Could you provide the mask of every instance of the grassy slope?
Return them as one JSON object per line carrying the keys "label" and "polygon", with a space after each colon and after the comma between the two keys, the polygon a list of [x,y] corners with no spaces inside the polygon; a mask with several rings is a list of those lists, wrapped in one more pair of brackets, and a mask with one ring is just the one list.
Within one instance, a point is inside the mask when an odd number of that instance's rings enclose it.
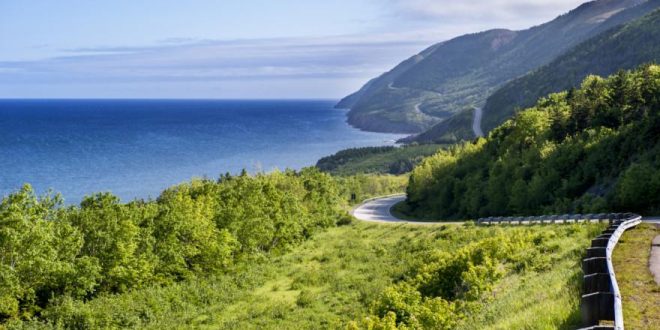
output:
{"label": "grassy slope", "polygon": [[413,145],[393,149],[387,152],[370,154],[358,157],[354,157],[347,160],[346,163],[339,165],[327,171],[334,175],[353,175],[361,173],[396,174],[401,174],[405,172],[409,172],[413,166],[420,162],[423,158],[435,154],[443,145]]}
{"label": "grassy slope", "polygon": [[[580,326],[581,321],[579,312],[580,304],[579,293],[582,273],[576,259],[577,250],[573,250],[571,258],[559,263],[554,269],[541,273],[528,274],[523,276],[515,275],[505,278],[499,286],[495,288],[494,299],[479,315],[475,315],[460,328],[473,330],[485,329],[574,329]],[[565,242],[569,244],[575,244],[575,242]]]}
{"label": "grassy slope", "polygon": [[459,327],[465,329],[477,329],[572,328],[579,322],[579,259],[590,238],[599,228],[593,227],[589,230],[582,226],[557,227],[511,228],[502,229],[448,226],[433,226],[381,225],[358,223],[333,229],[321,234],[287,254],[269,261],[261,260],[258,265],[239,271],[237,275],[179,283],[171,287],[136,291],[128,294],[96,299],[86,304],[77,303],[63,304],[69,326],[76,320],[94,320],[90,327],[175,328],[195,328],[212,329],[221,328],[244,329],[343,328],[352,320],[362,319],[370,313],[369,306],[384,289],[412,270],[419,268],[424,255],[434,250],[452,251],[492,231],[503,230],[514,236],[520,230],[544,230],[558,233],[553,241],[560,249],[551,256],[557,263],[540,273],[509,274],[497,284],[494,290],[482,298],[482,310]]}
{"label": "grassy slope", "polygon": [[655,236],[660,235],[660,228],[650,224],[643,224],[625,233],[614,251],[613,264],[623,299],[625,327],[631,329],[660,329],[660,287],[655,282],[648,268],[648,263],[652,240]]}

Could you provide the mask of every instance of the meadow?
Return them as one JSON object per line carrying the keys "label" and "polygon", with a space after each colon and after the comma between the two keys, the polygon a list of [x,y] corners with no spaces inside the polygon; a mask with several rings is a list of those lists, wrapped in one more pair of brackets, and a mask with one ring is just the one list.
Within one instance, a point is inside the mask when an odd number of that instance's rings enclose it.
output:
{"label": "meadow", "polygon": [[379,225],[354,222],[347,225],[328,229],[282,255],[271,258],[257,255],[236,264],[223,274],[202,276],[165,286],[147,287],[120,294],[106,294],[88,301],[68,299],[45,310],[39,320],[8,323],[8,328],[76,328],[217,329],[310,329],[323,328],[346,329],[413,329],[417,328],[462,329],[572,329],[579,325],[579,305],[581,273],[579,263],[585,247],[602,226],[596,225],[539,226],[490,228],[467,225],[414,226],[410,225]]}

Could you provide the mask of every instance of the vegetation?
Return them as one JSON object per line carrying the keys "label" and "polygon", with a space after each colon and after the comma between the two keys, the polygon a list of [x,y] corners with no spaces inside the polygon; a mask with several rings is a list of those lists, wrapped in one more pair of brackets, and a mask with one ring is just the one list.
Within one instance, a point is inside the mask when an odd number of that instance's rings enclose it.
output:
{"label": "vegetation", "polygon": [[[70,328],[126,327],[134,324],[175,315],[181,310],[192,313],[198,309],[202,301],[211,300],[220,303],[245,294],[248,287],[257,285],[269,268],[260,266],[275,256],[284,254],[325,229],[352,223],[346,211],[349,205],[370,197],[404,191],[408,177],[365,175],[334,178],[311,167],[299,172],[289,171],[249,176],[245,172],[238,176],[225,175],[216,180],[196,180],[167,189],[155,201],[135,201],[125,204],[110,193],[100,193],[85,198],[78,207],[64,206],[59,195],[36,196],[29,185],[1,200],[0,208],[0,324],[25,325],[24,321]],[[82,306],[105,306],[109,300],[116,304],[118,314],[100,316]],[[152,309],[154,303],[162,308]]]}
{"label": "vegetation", "polygon": [[[360,90],[341,101],[338,107],[351,109],[348,116],[349,123],[359,128],[376,131],[411,133],[420,133],[458,113],[464,116],[467,109],[483,105],[488,97],[503,84],[548,63],[580,43],[591,38],[612,27],[634,20],[649,12],[651,6],[638,6],[641,1],[633,0],[595,1],[589,2],[549,22],[521,31],[497,29],[462,36],[433,45],[422,52],[406,60],[388,72],[370,81]],[[444,129],[435,128],[439,136],[453,136],[466,133],[468,138],[472,138],[469,124],[462,120],[453,120],[450,125],[443,125]]]}
{"label": "vegetation", "polygon": [[349,201],[350,206],[357,204],[367,199],[375,197],[405,192],[408,182],[408,176],[378,175],[369,175],[359,174],[354,176],[334,177],[338,184],[342,198]]}
{"label": "vegetation", "polygon": [[660,97],[660,66],[648,65],[632,72],[621,72],[607,79],[591,76],[584,81],[580,89],[551,95],[493,131],[489,137],[444,150],[426,160],[412,172],[408,189],[408,206],[415,214],[438,218],[470,218],[493,215],[528,215],[559,212],[580,212],[589,213],[609,210],[632,211],[644,214],[658,210],[660,185],[660,135]]}
{"label": "vegetation", "polygon": [[33,327],[100,328],[226,328],[239,329],[252,328],[275,329],[356,328],[424,327],[441,329],[528,328],[575,328],[579,322],[580,258],[590,238],[603,228],[598,225],[541,226],[489,228],[471,226],[391,226],[357,223],[322,232],[283,255],[267,257],[258,256],[237,262],[221,275],[188,279],[171,285],[146,287],[115,295],[105,294],[90,300],[65,300],[48,306],[37,320],[8,323],[9,328]]}
{"label": "vegetation", "polygon": [[660,287],[655,282],[653,276],[649,270],[649,260],[651,249],[651,243],[654,237],[660,235],[660,228],[651,224],[642,224],[624,233],[613,253],[613,264],[616,274],[618,285],[622,295],[625,327],[632,329],[651,329],[660,325]]}
{"label": "vegetation", "polygon": [[[513,116],[516,109],[521,109],[533,106],[538,99],[550,93],[557,92],[579,86],[580,82],[589,74],[610,75],[621,69],[632,69],[644,63],[660,61],[660,11],[656,11],[649,15],[625,25],[610,30],[577,46],[547,65],[527,75],[509,82],[491,96],[489,98],[484,109],[483,125],[487,131],[494,128]],[[646,11],[650,11],[660,6],[660,1],[650,1],[641,6]]]}
{"label": "vegetation", "polygon": [[420,134],[411,136],[403,139],[403,142],[408,143],[421,143],[419,144],[435,143],[454,144],[462,141],[474,139],[474,132],[472,127],[475,112],[474,109],[467,109],[455,114],[451,117]]}
{"label": "vegetation", "polygon": [[370,173],[399,175],[411,172],[414,167],[424,158],[434,154],[443,146],[440,145],[408,145],[410,146],[396,147],[391,146],[381,147],[374,147],[354,148],[340,151],[334,155],[322,158],[317,162],[316,167],[322,171],[335,175],[352,175]]}
{"label": "vegetation", "polygon": [[40,198],[27,186],[3,199],[0,206],[0,320],[36,317],[46,308],[73,300],[88,300],[100,295],[121,293],[154,285],[166,285],[210,274],[221,273],[238,261],[260,255],[287,251],[322,229],[334,226],[345,214],[336,182],[329,176],[314,169],[306,169],[300,172],[287,171],[255,176],[223,176],[218,181],[200,180],[168,189],[155,201],[121,204],[117,197],[105,192],[84,198],[79,207],[63,207],[59,197],[48,195]]}

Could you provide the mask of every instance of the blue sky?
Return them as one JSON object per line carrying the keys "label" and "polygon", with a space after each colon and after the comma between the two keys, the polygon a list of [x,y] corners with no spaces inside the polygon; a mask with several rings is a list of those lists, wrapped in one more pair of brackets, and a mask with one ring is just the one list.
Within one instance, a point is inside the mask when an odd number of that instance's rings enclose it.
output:
{"label": "blue sky", "polygon": [[333,1],[287,0],[196,0],[180,1],[168,0],[114,1],[50,0],[12,1],[0,0],[0,98],[338,98],[359,88],[363,83],[430,45],[461,34],[493,28],[521,29],[546,21],[579,5],[583,1],[565,0],[337,0]]}

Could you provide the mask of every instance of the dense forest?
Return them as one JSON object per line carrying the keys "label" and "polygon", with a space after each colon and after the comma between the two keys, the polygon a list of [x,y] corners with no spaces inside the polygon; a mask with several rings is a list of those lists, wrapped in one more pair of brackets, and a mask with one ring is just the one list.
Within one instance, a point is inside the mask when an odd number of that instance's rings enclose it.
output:
{"label": "dense forest", "polygon": [[400,147],[389,146],[353,148],[340,151],[333,155],[321,158],[316,165],[321,171],[335,175],[340,175],[344,176],[348,175],[367,174],[373,173],[378,174],[384,174],[399,175],[411,172],[415,166],[421,162],[424,158],[432,155],[440,149],[443,145],[420,145],[412,144]]}
{"label": "dense forest", "polygon": [[660,66],[646,65],[632,72],[621,71],[606,79],[596,76],[587,77],[579,88],[548,96],[491,132],[488,138],[462,144],[442,151],[426,160],[413,171],[408,188],[408,211],[419,216],[442,218],[470,218],[493,215],[530,215],[559,212],[631,211],[646,214],[658,211],[660,203],[660,115]]}
{"label": "dense forest", "polygon": [[0,204],[0,320],[27,318],[40,314],[43,309],[67,300],[87,300],[106,293],[115,294],[154,285],[166,285],[200,276],[222,272],[238,261],[261,254],[281,253],[305,240],[318,231],[346,220],[345,203],[336,181],[315,169],[311,168],[298,172],[290,171],[261,175],[222,176],[219,180],[199,180],[167,189],[156,201],[138,201],[122,204],[118,198],[108,193],[100,193],[85,198],[78,207],[64,207],[60,196],[51,194],[39,198],[28,185],[3,199]]}

